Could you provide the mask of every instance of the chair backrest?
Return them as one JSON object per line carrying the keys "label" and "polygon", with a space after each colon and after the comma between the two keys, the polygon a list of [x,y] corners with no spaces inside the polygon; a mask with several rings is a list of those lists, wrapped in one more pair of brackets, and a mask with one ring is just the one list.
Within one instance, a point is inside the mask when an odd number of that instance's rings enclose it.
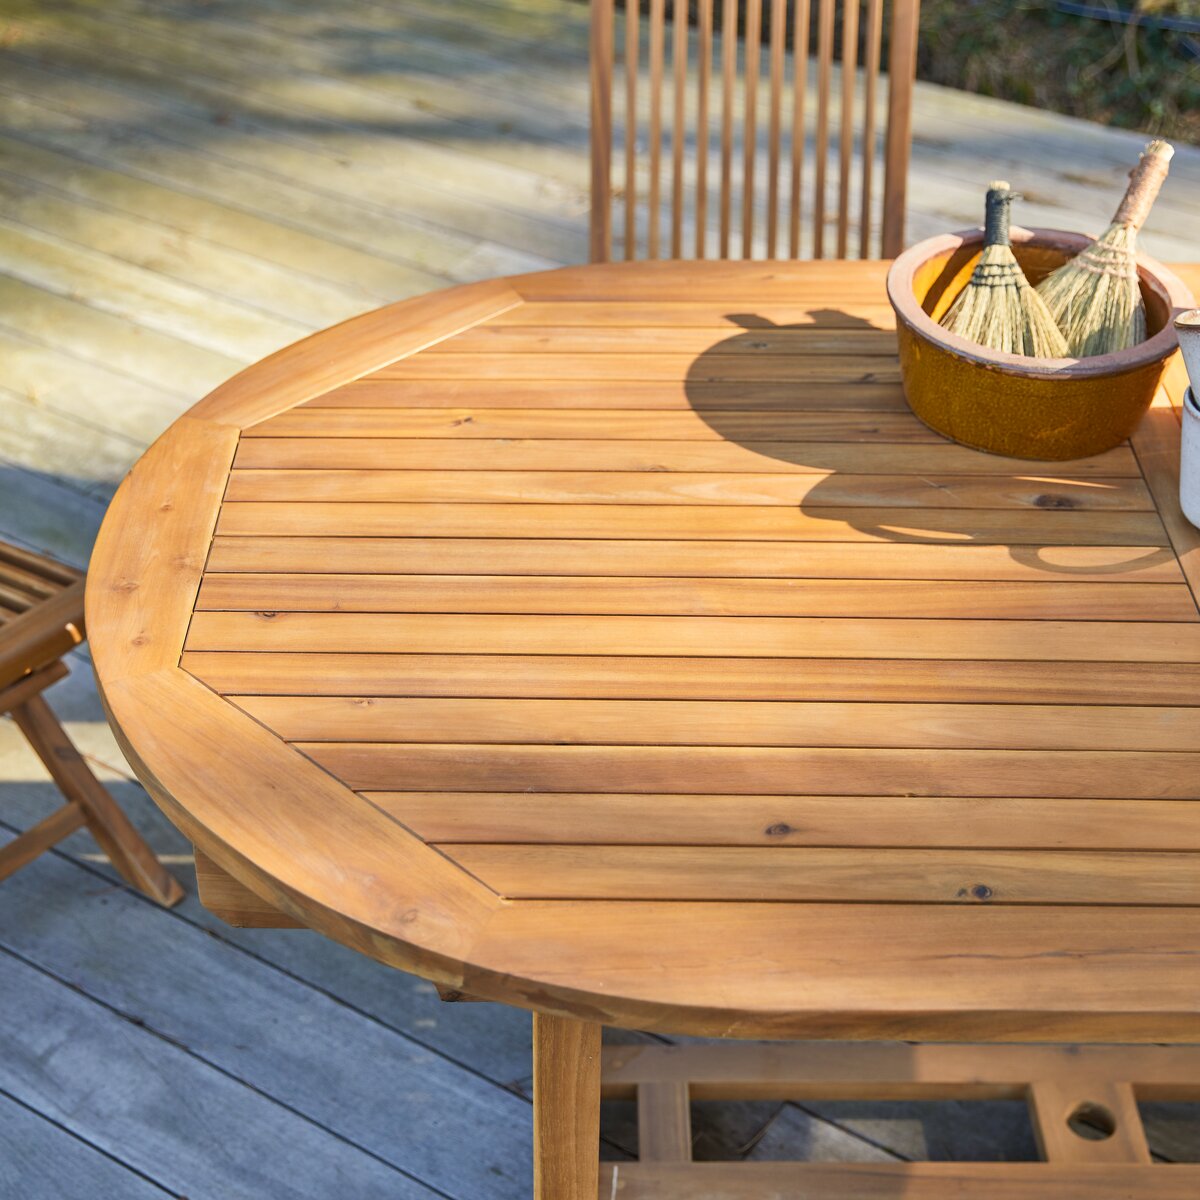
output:
{"label": "chair backrest", "polygon": [[39,554],[0,541],[0,691],[8,687],[26,674],[54,662],[84,639],[84,576],[82,572]]}
{"label": "chair backrest", "polygon": [[[888,64],[882,205],[873,196],[879,146],[877,110],[886,0],[626,0],[622,33],[620,125],[614,125],[617,26],[613,0],[591,0],[591,260],[613,259],[615,201],[620,198],[619,257],[799,257],[805,249],[814,257],[848,257],[853,240],[860,257],[871,257],[873,214],[881,209],[879,250],[891,258],[902,249],[919,0],[888,0]],[[760,80],[765,74],[765,148],[759,120]],[[613,157],[623,159],[618,198],[613,185]],[[811,160],[811,189],[805,204],[807,160]],[[810,79],[810,53],[815,42],[815,81]],[[670,158],[669,186],[664,188],[664,160]],[[715,41],[720,40],[719,64],[714,63]]]}

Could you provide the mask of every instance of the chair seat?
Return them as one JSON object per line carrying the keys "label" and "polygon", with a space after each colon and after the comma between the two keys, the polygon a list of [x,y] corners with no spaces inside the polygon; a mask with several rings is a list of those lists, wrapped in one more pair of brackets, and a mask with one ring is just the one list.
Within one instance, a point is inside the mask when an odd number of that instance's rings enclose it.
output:
{"label": "chair seat", "polygon": [[33,552],[0,541],[0,690],[5,689],[27,674],[52,664],[84,640],[84,573]]}

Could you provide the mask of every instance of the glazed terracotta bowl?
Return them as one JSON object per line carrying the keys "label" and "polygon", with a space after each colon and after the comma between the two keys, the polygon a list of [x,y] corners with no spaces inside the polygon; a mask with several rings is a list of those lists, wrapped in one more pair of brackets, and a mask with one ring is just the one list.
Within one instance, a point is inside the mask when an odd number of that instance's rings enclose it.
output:
{"label": "glazed terracotta bowl", "polygon": [[[887,281],[889,300],[896,313],[903,389],[910,408],[925,424],[956,442],[996,454],[1036,460],[1066,460],[1097,454],[1118,445],[1132,433],[1151,402],[1167,361],[1177,347],[1172,315],[1195,304],[1186,286],[1161,264],[1139,255],[1139,271],[1147,315],[1148,340],[1121,352],[1080,359],[1032,358],[993,351],[946,331],[938,322],[969,279],[983,247],[981,230],[932,237],[905,251],[891,266]],[[1064,231],[1012,228],[1013,252],[1033,285],[1091,242],[1088,236]]]}

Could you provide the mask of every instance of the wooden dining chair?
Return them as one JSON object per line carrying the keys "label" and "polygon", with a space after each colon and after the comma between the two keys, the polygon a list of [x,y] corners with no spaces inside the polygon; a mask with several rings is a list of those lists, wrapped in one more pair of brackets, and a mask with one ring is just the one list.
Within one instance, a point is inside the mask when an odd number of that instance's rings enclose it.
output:
{"label": "wooden dining chair", "polygon": [[0,715],[10,714],[66,798],[67,803],[0,849],[0,879],[3,879],[82,826],[86,826],[124,879],[160,904],[172,906],[184,896],[180,885],[165,869],[107,790],[101,785],[46,702],[42,691],[69,673],[63,657],[84,639],[84,574],[51,559],[0,541]]}
{"label": "wooden dining chair", "polygon": [[[886,0],[647,0],[625,0],[622,37],[618,38],[614,0],[591,0],[591,260],[608,262],[613,256],[615,209],[621,213],[619,236],[623,258],[738,257],[826,257],[831,242],[836,257],[871,257],[875,210],[880,207],[879,253],[892,258],[902,250],[919,0],[887,0],[887,114],[882,137],[883,203],[874,200],[880,133],[877,120]],[[618,186],[614,186],[614,157],[622,160]],[[815,75],[815,100],[809,96],[812,71]],[[765,112],[765,148],[760,118]]]}

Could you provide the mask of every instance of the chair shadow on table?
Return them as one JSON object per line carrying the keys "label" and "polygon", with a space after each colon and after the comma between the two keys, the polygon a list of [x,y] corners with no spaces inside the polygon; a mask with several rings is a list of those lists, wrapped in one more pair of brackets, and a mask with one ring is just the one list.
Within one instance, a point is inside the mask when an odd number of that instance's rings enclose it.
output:
{"label": "chair shadow on table", "polygon": [[[906,472],[854,464],[853,446],[923,447],[954,444],[929,430],[907,408],[900,389],[895,359],[879,350],[879,339],[895,337],[892,331],[861,316],[835,308],[811,309],[808,321],[784,326],[753,312],[731,311],[724,315],[734,328],[729,335],[696,357],[685,378],[685,392],[691,409],[721,437],[763,456],[762,472],[772,472],[771,459],[809,468],[820,480],[806,490],[797,507],[808,518],[850,526],[871,541],[962,545],[995,543],[993,537],[976,537],[942,516],[955,508],[944,501],[924,506],[900,495],[881,505],[846,505],[848,476]],[[781,339],[771,335],[792,331],[845,332],[845,351],[832,345],[806,357],[819,359],[809,380],[730,380],[730,359],[753,360],[780,353]],[[1147,546],[1123,560],[1101,565],[1064,563],[1054,544],[1006,544],[1010,557],[1027,568],[1057,575],[1077,574],[1093,578],[1142,570],[1174,559],[1170,548]],[[1078,485],[1070,482],[1070,464],[1050,464],[1011,459],[1012,471],[999,471],[993,478],[1026,479],[1039,484],[1030,508],[1069,510],[1078,507]],[[947,490],[925,474],[913,476],[930,484],[932,497]],[[854,358],[855,362],[843,371],[836,359]],[[952,469],[927,475],[965,473]],[[1016,506],[1009,513],[1030,511]]]}

